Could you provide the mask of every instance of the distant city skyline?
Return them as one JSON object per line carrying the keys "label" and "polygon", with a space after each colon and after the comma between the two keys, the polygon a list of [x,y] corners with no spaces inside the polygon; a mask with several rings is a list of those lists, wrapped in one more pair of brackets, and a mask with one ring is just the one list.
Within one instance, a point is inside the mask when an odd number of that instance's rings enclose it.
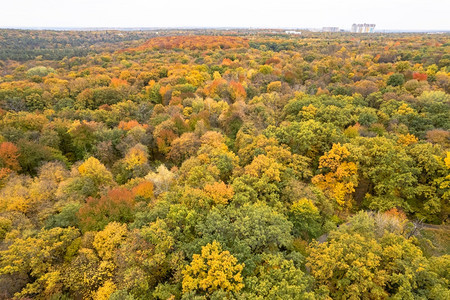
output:
{"label": "distant city skyline", "polygon": [[386,0],[372,1],[350,0],[335,1],[317,0],[312,2],[299,0],[280,0],[276,3],[267,0],[251,1],[230,0],[219,3],[202,0],[183,1],[179,0],[154,1],[134,0],[125,1],[113,0],[68,0],[64,1],[50,0],[37,1],[33,0],[17,0],[3,3],[0,12],[0,28],[129,28],[219,28],[311,28],[336,27],[349,31],[353,24],[367,23],[376,24],[376,31],[390,30],[407,31],[431,31],[435,30],[450,31],[450,1],[446,0],[423,1],[413,0]]}

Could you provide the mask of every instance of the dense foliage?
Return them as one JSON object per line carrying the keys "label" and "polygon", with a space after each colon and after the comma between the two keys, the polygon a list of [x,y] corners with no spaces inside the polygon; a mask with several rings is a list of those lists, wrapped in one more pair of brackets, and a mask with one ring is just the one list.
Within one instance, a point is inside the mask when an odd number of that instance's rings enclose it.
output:
{"label": "dense foliage", "polygon": [[306,33],[290,37],[281,31],[65,31],[36,31],[0,30],[0,299],[435,299],[450,299],[450,219],[450,35],[402,34],[376,34],[366,35]]}

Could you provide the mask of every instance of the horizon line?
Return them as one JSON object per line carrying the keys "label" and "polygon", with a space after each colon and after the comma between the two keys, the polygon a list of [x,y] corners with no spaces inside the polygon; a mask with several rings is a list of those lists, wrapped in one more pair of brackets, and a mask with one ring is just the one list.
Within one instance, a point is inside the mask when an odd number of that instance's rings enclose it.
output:
{"label": "horizon line", "polygon": [[[213,27],[189,26],[163,26],[159,27],[155,26],[144,26],[140,27],[134,26],[128,27],[96,26],[81,26],[77,27],[63,26],[60,27],[56,26],[0,26],[0,29],[5,30],[37,30],[72,31],[110,30],[127,31],[146,30],[150,31],[161,30],[214,30],[284,30],[309,30],[307,31],[319,30],[330,26],[316,27],[264,27],[254,26],[244,27],[222,26]],[[409,33],[416,33],[435,32],[450,33],[450,29],[385,29],[376,29],[374,33],[380,33],[393,32],[402,33],[400,32]],[[343,31],[333,32],[327,32],[329,33],[350,32],[351,28],[341,28],[333,25]]]}

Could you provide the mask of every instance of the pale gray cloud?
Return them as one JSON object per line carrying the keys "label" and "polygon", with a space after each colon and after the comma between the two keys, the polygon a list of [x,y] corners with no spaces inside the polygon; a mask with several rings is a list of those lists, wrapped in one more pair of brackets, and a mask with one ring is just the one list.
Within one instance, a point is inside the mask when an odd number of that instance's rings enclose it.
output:
{"label": "pale gray cloud", "polygon": [[219,1],[203,0],[167,0],[163,1],[137,0],[45,0],[41,1],[31,0],[1,0],[0,19],[0,27],[165,27],[253,27],[276,28],[282,27],[299,28],[320,28],[324,26],[334,26],[349,30],[352,23],[376,23],[378,29],[450,30],[450,0],[385,0],[375,1],[343,0],[339,1],[313,0],[280,0],[276,1],[258,0],[254,1],[236,0]]}

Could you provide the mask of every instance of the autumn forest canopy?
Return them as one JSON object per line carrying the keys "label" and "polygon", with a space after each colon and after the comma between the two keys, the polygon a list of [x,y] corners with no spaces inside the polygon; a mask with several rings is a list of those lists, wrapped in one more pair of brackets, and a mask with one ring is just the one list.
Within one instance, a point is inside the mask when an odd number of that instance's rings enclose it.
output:
{"label": "autumn forest canopy", "polygon": [[0,299],[102,300],[175,299],[450,299],[450,34],[365,34],[304,32],[300,35],[291,35],[279,30],[43,31],[0,29]]}

